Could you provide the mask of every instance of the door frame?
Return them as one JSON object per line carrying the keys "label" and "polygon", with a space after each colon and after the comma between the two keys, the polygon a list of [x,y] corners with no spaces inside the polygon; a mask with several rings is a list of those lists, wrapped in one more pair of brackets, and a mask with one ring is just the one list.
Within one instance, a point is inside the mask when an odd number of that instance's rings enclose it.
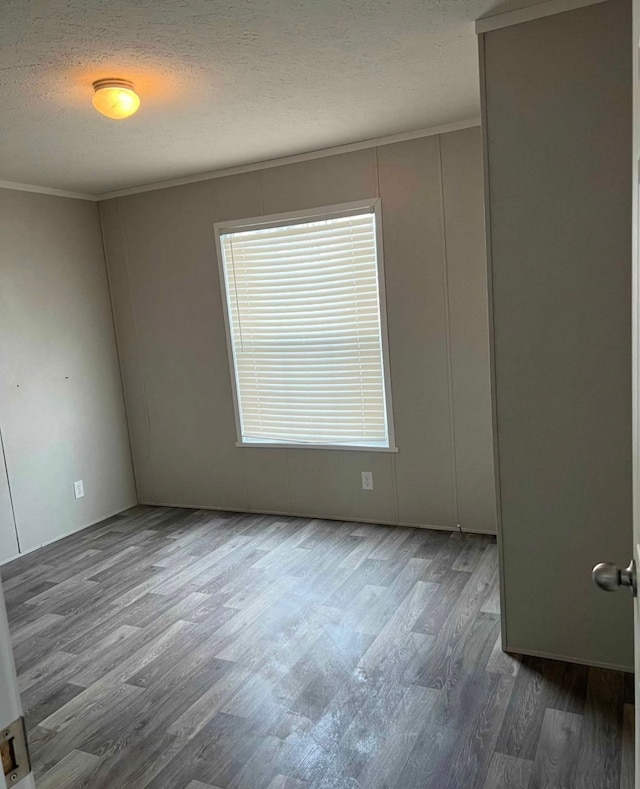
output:
{"label": "door frame", "polygon": [[[6,611],[2,586],[0,581],[0,729],[8,726],[14,721],[21,717],[23,713],[14,661],[8,620]],[[11,787],[20,787],[20,789],[35,789],[34,773],[30,773],[18,783],[12,783]],[[7,786],[4,776],[0,778],[3,782],[1,786]]]}
{"label": "door frame", "polygon": [[[632,163],[632,373],[633,445],[633,540],[632,551],[636,566],[640,567],[640,361],[640,247],[639,243],[640,227],[640,19],[640,0],[633,0],[632,44],[633,126]],[[637,595],[634,602],[634,647],[636,711],[635,716],[635,788],[640,789],[640,697],[640,605]]]}

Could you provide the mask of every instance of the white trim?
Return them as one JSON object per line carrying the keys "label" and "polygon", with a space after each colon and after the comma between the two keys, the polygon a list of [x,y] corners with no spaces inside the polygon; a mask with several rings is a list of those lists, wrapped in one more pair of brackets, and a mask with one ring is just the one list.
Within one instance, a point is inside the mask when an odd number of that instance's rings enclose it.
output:
{"label": "white trim", "polygon": [[233,402],[237,444],[242,441],[242,431],[239,406],[238,384],[235,366],[231,335],[229,295],[220,238],[221,232],[224,228],[222,223],[214,223],[215,254],[217,259],[223,314],[229,368]]}
{"label": "white trim", "polygon": [[109,519],[139,505],[137,501],[100,517],[86,524],[57,536],[57,537],[25,550],[10,558],[0,561],[0,566],[12,562],[40,549],[48,546],[82,531]]}
{"label": "white trim", "polygon": [[4,189],[29,192],[60,197],[96,202],[100,200],[101,196],[87,194],[36,185],[26,184],[8,181],[0,180],[0,189]]}
{"label": "white trim", "polygon": [[[632,157],[632,306],[632,460],[633,530],[632,538],[633,552],[632,557],[636,563],[640,562],[640,465],[639,459],[640,439],[640,249],[639,241],[640,223],[640,114],[640,73],[640,8],[635,1],[632,6],[632,35],[631,39],[632,53]],[[634,599],[634,652],[635,674],[634,687],[637,696],[639,692],[640,666],[640,610],[638,598]],[[636,705],[635,720],[635,764],[636,782],[640,777],[640,707]]]}
{"label": "white trim", "polygon": [[[376,452],[397,452],[394,424],[387,319],[381,201],[380,196],[361,200],[327,206],[237,220],[223,221],[214,224],[215,247],[218,265],[233,398],[236,429],[237,447],[261,448],[265,447],[278,448],[349,450]],[[242,437],[237,372],[235,367],[231,337],[229,297],[220,238],[225,231],[243,229],[247,230],[263,228],[268,226],[347,216],[363,211],[368,211],[375,216],[377,272],[381,346],[384,384],[384,394],[387,429],[388,446],[306,444],[290,442],[245,442]]]}
{"label": "white trim", "polygon": [[456,428],[456,414],[454,374],[453,367],[453,346],[451,312],[451,298],[449,262],[449,252],[447,230],[445,180],[441,137],[437,138],[438,159],[438,181],[440,197],[440,219],[442,243],[441,255],[442,287],[442,301],[444,312],[446,354],[448,414],[450,445],[452,449],[451,458],[452,500],[456,522],[460,521],[460,491],[458,469],[459,456],[458,452]]}
{"label": "white trim", "polygon": [[561,13],[600,3],[607,0],[548,0],[539,4],[478,19],[475,24],[475,30],[478,35],[491,31]]}
{"label": "white trim", "polygon": [[442,134],[479,126],[481,121],[478,117],[445,124],[356,142],[268,160],[260,161],[195,175],[152,183],[101,194],[97,196],[97,200],[103,200],[157,190],[233,175],[297,163],[360,150]]}
{"label": "white trim", "polygon": [[380,319],[380,332],[384,385],[385,407],[387,427],[388,450],[397,452],[396,444],[391,374],[390,370],[391,364],[389,347],[388,330],[385,269],[384,264],[384,250],[382,224],[382,203],[379,195],[374,201],[372,208],[375,218],[377,267],[378,283],[378,304]]}
{"label": "white trim", "polygon": [[481,111],[482,123],[482,148],[484,204],[485,240],[486,268],[488,303],[489,353],[491,392],[492,430],[492,444],[494,464],[494,483],[496,506],[496,528],[497,534],[501,629],[501,643],[504,651],[508,640],[507,623],[507,603],[504,577],[505,555],[502,534],[502,502],[498,432],[497,391],[495,356],[494,308],[493,289],[493,254],[491,224],[490,171],[488,137],[489,122],[487,108],[485,61],[485,37],[479,36],[478,43]]}
{"label": "white trim", "polygon": [[[477,117],[431,127],[379,137],[277,158],[239,165],[194,175],[165,180],[98,194],[88,194],[35,185],[0,180],[0,188],[18,190],[97,202],[114,198],[163,189],[233,175],[297,163],[360,150],[447,133],[479,126],[481,120]],[[592,2],[601,2],[604,0],[592,0]]]}
{"label": "white trim", "polygon": [[324,444],[302,443],[280,442],[264,442],[260,441],[252,442],[248,442],[236,441],[236,447],[258,449],[264,448],[277,449],[301,449],[345,451],[379,452],[394,453],[398,453],[399,449],[392,444],[389,446],[382,446],[359,444]]}
{"label": "white trim", "polygon": [[[9,625],[2,586],[0,581],[0,726],[4,728],[23,715],[23,710],[18,683]],[[12,786],[18,786],[22,789],[35,789],[35,783],[32,769],[27,775]],[[0,774],[0,783],[3,787],[8,785]]]}
{"label": "white trim", "polygon": [[140,506],[162,507],[236,513],[254,515],[270,515],[275,516],[305,518],[352,523],[360,523],[385,526],[395,526],[451,532],[461,532],[465,534],[480,534],[495,537],[495,532],[477,529],[469,530],[451,526],[365,518],[351,515],[333,515],[261,509],[239,508],[220,506],[159,502],[139,501]]}
{"label": "white trim", "polygon": [[310,220],[332,219],[347,216],[368,209],[373,213],[379,198],[375,197],[367,199],[314,208],[297,210],[268,215],[263,215],[242,219],[223,221],[216,223],[213,228],[219,235],[227,231],[236,231],[241,229],[245,231],[259,230],[268,227],[289,224],[304,223]]}

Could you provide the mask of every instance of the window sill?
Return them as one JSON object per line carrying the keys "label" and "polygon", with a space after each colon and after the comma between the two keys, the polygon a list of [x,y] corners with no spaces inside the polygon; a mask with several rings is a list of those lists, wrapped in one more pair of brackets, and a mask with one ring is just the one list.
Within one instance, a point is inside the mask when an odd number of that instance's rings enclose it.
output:
{"label": "window sill", "polygon": [[399,453],[398,447],[388,447],[360,445],[333,445],[329,444],[325,445],[315,444],[296,443],[274,442],[236,442],[236,447],[243,448],[254,448],[287,449],[349,451],[374,452]]}

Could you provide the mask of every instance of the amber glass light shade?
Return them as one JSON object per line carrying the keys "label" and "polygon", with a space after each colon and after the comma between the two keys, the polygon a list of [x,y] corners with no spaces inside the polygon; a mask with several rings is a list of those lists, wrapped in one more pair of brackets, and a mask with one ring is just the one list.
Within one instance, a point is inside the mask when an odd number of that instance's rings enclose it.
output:
{"label": "amber glass light shade", "polygon": [[134,114],[140,106],[140,99],[134,89],[133,83],[127,80],[119,79],[102,79],[93,83],[94,90],[93,105],[100,113],[112,119],[124,119]]}

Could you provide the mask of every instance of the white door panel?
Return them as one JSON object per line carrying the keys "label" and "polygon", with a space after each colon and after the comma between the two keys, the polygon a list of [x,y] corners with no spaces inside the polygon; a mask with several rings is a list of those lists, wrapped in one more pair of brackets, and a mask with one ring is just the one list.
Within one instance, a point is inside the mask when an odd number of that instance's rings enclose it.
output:
{"label": "white door panel", "polygon": [[[8,726],[22,715],[22,709],[17,682],[3,593],[0,583],[0,731]],[[21,789],[35,789],[35,784],[31,773],[17,783],[10,783],[11,787],[17,786]],[[9,785],[4,782],[4,778],[0,776],[0,786]],[[4,771],[0,770],[0,774]]]}

